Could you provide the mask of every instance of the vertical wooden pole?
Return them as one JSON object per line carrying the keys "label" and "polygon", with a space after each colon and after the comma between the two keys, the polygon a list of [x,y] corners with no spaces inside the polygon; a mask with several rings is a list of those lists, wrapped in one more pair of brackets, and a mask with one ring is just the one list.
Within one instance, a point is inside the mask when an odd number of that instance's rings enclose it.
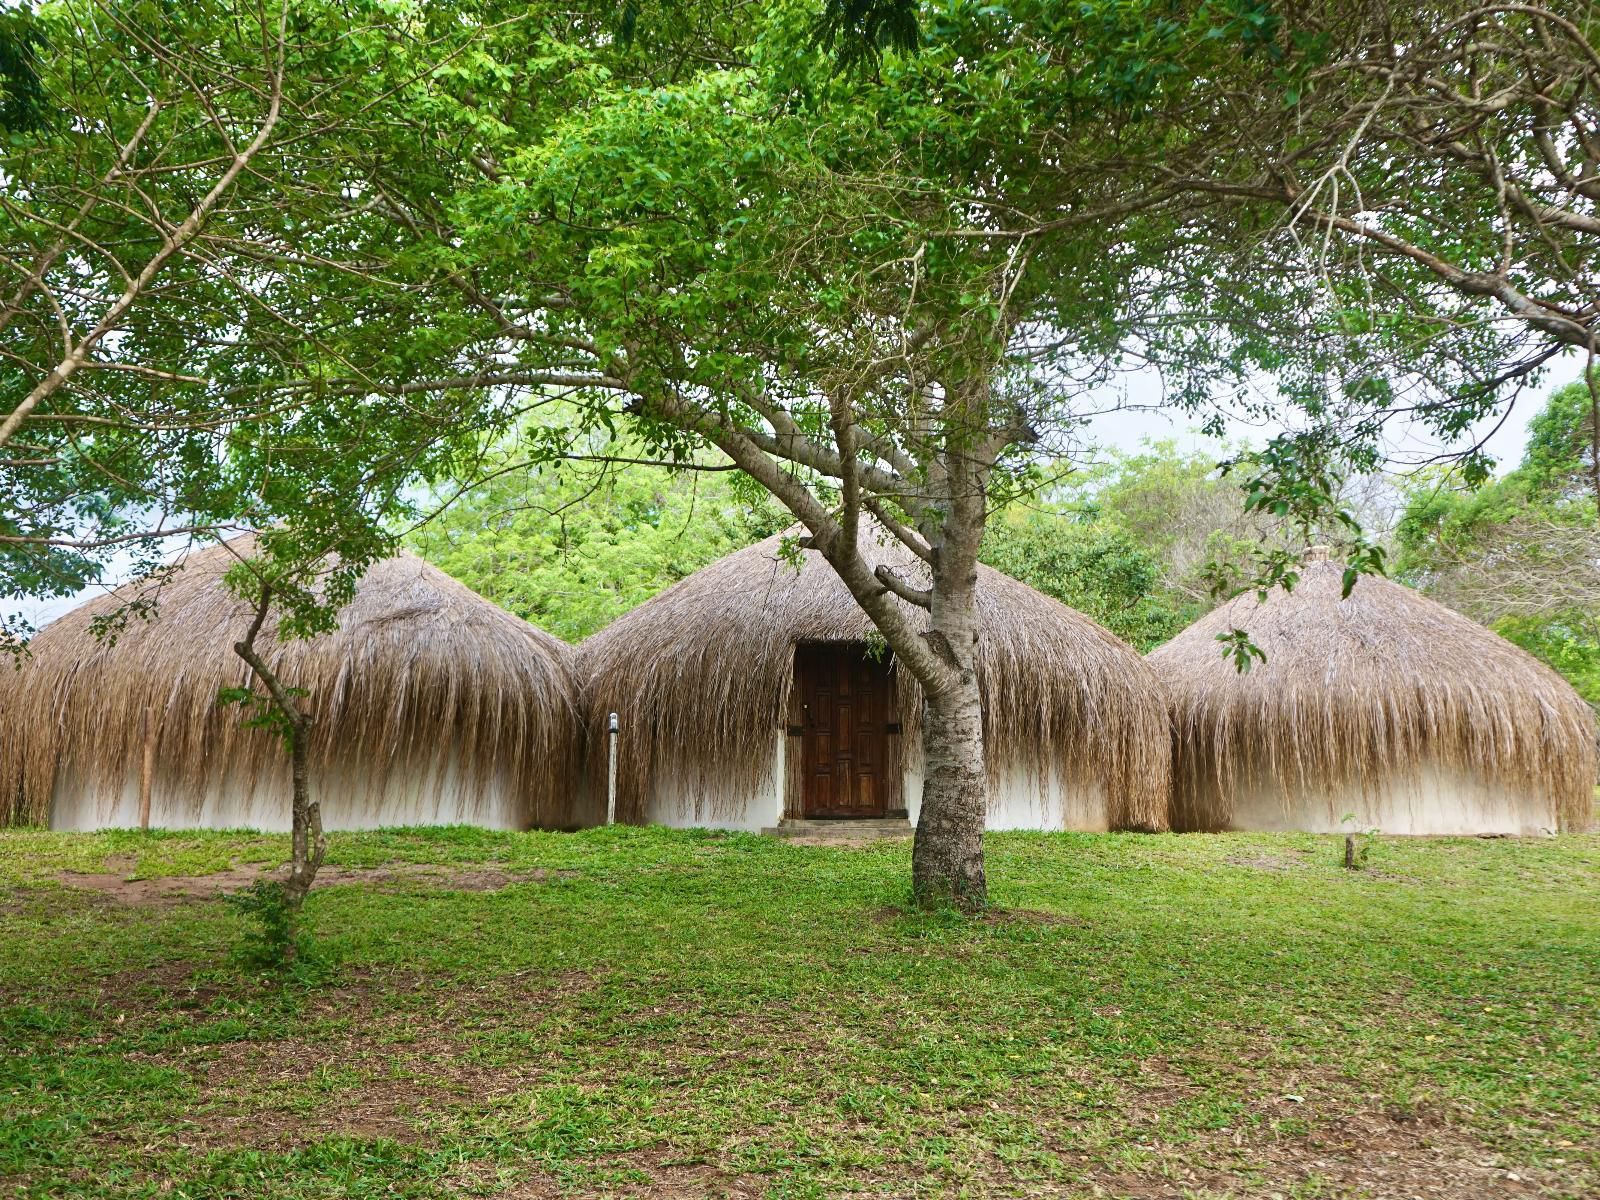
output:
{"label": "vertical wooden pole", "polygon": [[143,754],[140,781],[139,810],[139,828],[147,830],[150,822],[151,800],[157,724],[148,708],[145,713]]}
{"label": "vertical wooden pole", "polygon": [[610,722],[606,722],[610,736],[610,762],[606,763],[605,784],[605,822],[610,826],[616,825],[616,715],[613,711]]}
{"label": "vertical wooden pole", "polygon": [[616,804],[616,766],[618,723],[618,715],[614,712],[609,714],[608,731],[609,738],[607,815],[606,822],[607,826],[614,824]]}

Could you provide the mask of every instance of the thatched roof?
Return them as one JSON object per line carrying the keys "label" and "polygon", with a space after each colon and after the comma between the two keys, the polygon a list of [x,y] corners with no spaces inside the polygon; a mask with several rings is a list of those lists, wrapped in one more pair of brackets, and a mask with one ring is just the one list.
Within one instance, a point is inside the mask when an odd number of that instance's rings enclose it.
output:
{"label": "thatched roof", "polygon": [[[1484,781],[1551,798],[1562,828],[1586,826],[1597,773],[1593,714],[1573,688],[1537,659],[1467,618],[1399,584],[1380,577],[1362,577],[1347,599],[1341,599],[1343,567],[1334,561],[1307,562],[1293,591],[1273,590],[1264,604],[1250,591],[1226,603],[1147,656],[1167,688],[1174,728],[1175,827],[1220,828],[1229,823],[1236,787],[1245,781],[1274,783],[1290,808],[1314,797],[1377,789],[1431,764],[1462,770]],[[1246,631],[1267,658],[1242,675],[1223,659],[1217,636],[1235,628]]]}
{"label": "thatched roof", "polygon": [[[793,647],[800,642],[866,642],[873,626],[820,553],[803,550],[800,570],[779,559],[779,534],[715,562],[615,621],[579,646],[595,793],[604,796],[606,714],[618,712],[618,819],[640,820],[651,783],[674,785],[715,815],[729,816],[771,768],[774,733],[784,722],[793,676]],[[977,659],[989,771],[1021,768],[1102,782],[1113,828],[1165,828],[1169,762],[1166,714],[1155,680],[1136,652],[1089,618],[990,568],[979,567],[980,640]],[[869,562],[888,564],[913,584],[924,565],[898,543],[889,544],[869,526],[861,536]],[[912,738],[920,728],[921,691],[909,672],[896,670],[901,725]],[[912,611],[925,626],[927,613]]]}
{"label": "thatched roof", "polygon": [[[312,771],[335,762],[359,764],[371,790],[367,797],[341,797],[341,803],[375,803],[387,780],[435,764],[444,746],[458,750],[456,786],[476,787],[494,775],[525,800],[528,823],[569,825],[570,784],[576,773],[580,735],[571,648],[484,599],[414,555],[404,554],[372,566],[331,634],[279,643],[270,620],[257,642],[285,683],[307,689],[313,721]],[[133,593],[126,588],[80,606],[39,631],[21,670],[0,665],[0,709],[6,713],[0,772],[12,810],[0,802],[0,819],[47,821],[58,770],[97,785],[120,787],[142,762],[147,714],[158,723],[157,762],[164,782],[198,798],[207,779],[226,763],[231,776],[276,783],[287,779],[287,757],[272,735],[241,727],[241,711],[217,705],[219,687],[250,685],[249,670],[231,648],[247,629],[253,610],[224,587],[221,576],[254,545],[248,537],[193,553],[158,593],[158,615],[132,621],[112,645],[95,638],[91,623],[119,608]]]}

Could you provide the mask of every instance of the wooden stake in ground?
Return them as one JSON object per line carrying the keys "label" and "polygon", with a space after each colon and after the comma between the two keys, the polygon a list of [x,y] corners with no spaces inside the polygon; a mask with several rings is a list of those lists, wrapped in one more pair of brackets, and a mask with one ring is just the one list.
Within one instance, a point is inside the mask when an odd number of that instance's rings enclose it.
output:
{"label": "wooden stake in ground", "polygon": [[149,829],[150,821],[154,758],[156,744],[157,724],[153,713],[147,709],[145,715],[145,724],[140,782],[139,805],[139,827],[143,830]]}

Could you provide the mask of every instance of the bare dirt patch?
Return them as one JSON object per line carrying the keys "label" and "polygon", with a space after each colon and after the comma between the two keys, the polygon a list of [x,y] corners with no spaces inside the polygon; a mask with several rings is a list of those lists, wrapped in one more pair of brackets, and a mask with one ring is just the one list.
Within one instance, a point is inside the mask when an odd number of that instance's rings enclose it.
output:
{"label": "bare dirt patch", "polygon": [[1486,1197],[1537,1197],[1574,1193],[1575,1176],[1553,1170],[1509,1166],[1499,1153],[1439,1117],[1400,1117],[1380,1111],[1358,1109],[1319,1118],[1306,1132],[1284,1132],[1276,1120],[1250,1129],[1224,1130],[1183,1145],[1152,1144],[1150,1163],[1135,1171],[1090,1168],[1094,1194],[1149,1198],[1179,1195],[1226,1196],[1312,1195],[1353,1200],[1482,1200]]}
{"label": "bare dirt patch", "polygon": [[194,1084],[197,1099],[170,1136],[178,1145],[195,1148],[289,1149],[337,1136],[428,1145],[427,1122],[451,1109],[487,1105],[536,1083],[540,1076],[535,1061],[503,1062],[461,1032],[532,1028],[552,1005],[596,985],[594,977],[577,972],[552,979],[523,973],[474,987],[435,989],[424,977],[372,976],[316,994],[303,1013],[313,1030],[302,1036],[189,1045],[129,1057],[185,1072]]}
{"label": "bare dirt patch", "polygon": [[[1453,1120],[1450,1108],[1428,1105],[1404,1112],[1387,1105],[1380,1095],[1356,1092],[1329,1070],[1294,1071],[1280,1076],[1261,1076],[1242,1089],[1258,1097],[1235,1127],[1209,1130],[1187,1140],[1166,1140],[1154,1132],[1139,1141],[1146,1154],[1135,1168],[1074,1155],[1092,1182],[1092,1194],[1154,1200],[1155,1196],[1254,1197],[1313,1195],[1322,1200],[1468,1200],[1584,1194],[1600,1181],[1577,1151],[1570,1162],[1555,1156],[1550,1167],[1532,1168],[1511,1162],[1470,1128]],[[1122,1106],[1131,1124],[1158,1123],[1163,1113],[1204,1090],[1174,1065],[1160,1058],[1146,1060],[1125,1093]]]}
{"label": "bare dirt patch", "polygon": [[[287,874],[287,866],[267,867],[259,864],[243,865],[206,875],[129,878],[135,866],[130,862],[125,868],[106,872],[59,871],[51,878],[59,884],[129,906],[163,906],[216,898],[225,893],[240,890],[258,881],[282,880]],[[517,884],[545,882],[552,877],[572,874],[538,869],[519,871],[480,867],[453,868],[426,864],[395,863],[373,868],[324,867],[318,872],[315,888],[352,885],[391,890],[420,886],[459,892],[494,892]]]}

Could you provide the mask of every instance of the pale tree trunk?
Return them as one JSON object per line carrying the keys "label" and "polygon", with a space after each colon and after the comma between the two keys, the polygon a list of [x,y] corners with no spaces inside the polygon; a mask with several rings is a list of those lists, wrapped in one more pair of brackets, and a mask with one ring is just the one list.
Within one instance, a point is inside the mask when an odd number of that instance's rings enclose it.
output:
{"label": "pale tree trunk", "polygon": [[965,911],[977,911],[987,904],[983,843],[988,797],[982,730],[982,715],[976,678],[969,676],[948,694],[927,699],[924,707],[923,744],[925,767],[921,806],[913,847],[913,892],[918,903],[925,906],[949,903]]}
{"label": "pale tree trunk", "polygon": [[[971,913],[987,906],[983,845],[988,795],[980,695],[977,682],[977,555],[987,519],[987,481],[1000,452],[1017,442],[1037,440],[1018,409],[997,425],[989,382],[979,379],[946,391],[946,402],[908,440],[931,449],[925,460],[864,431],[848,398],[830,396],[833,448],[808,435],[783,407],[758,394],[744,397],[772,426],[769,433],[696,408],[674,392],[650,392],[652,414],[711,441],[788,508],[811,532],[801,545],[821,552],[895,654],[900,668],[918,679],[925,697],[923,729],[925,768],[922,802],[913,850],[913,894],[920,906],[950,904]],[[866,511],[929,566],[932,587],[924,588],[884,565],[870,566],[858,543],[859,520]],[[824,504],[798,473],[780,464],[783,460],[840,480],[838,504]],[[911,611],[920,608],[930,613],[926,633]],[[915,525],[903,525],[889,507],[912,516]]]}
{"label": "pale tree trunk", "polygon": [[285,735],[291,758],[292,794],[292,850],[289,876],[284,885],[284,896],[292,910],[299,911],[325,856],[326,839],[321,820],[320,803],[312,796],[309,783],[308,750],[311,718],[257,652],[255,642],[271,606],[271,586],[263,583],[255,616],[245,639],[236,643],[234,649],[265,687],[286,725]]}
{"label": "pale tree trunk", "polygon": [[928,645],[945,666],[939,681],[924,681],[923,743],[925,766],[920,813],[913,848],[913,893],[919,905],[949,904],[972,913],[987,905],[983,844],[988,802],[981,700],[976,671],[978,631],[977,602],[977,556],[984,529],[986,472],[974,469],[969,460],[955,462],[945,467],[952,502],[936,537],[930,540],[933,550]]}

